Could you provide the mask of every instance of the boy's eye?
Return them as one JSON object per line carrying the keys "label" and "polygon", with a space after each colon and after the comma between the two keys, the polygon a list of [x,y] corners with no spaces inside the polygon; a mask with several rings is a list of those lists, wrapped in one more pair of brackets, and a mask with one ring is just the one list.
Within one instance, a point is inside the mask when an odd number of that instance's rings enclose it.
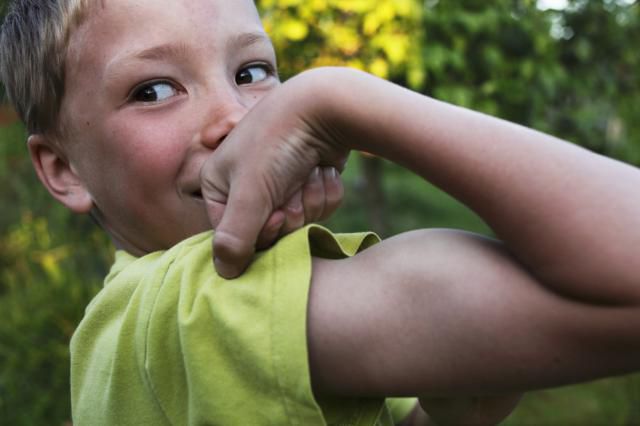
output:
{"label": "boy's eye", "polygon": [[131,99],[136,102],[149,103],[160,102],[177,95],[178,93],[177,89],[169,82],[152,82],[139,87],[132,93]]}
{"label": "boy's eye", "polygon": [[242,69],[237,73],[235,78],[236,84],[241,85],[247,85],[252,84],[266,80],[270,76],[270,71],[267,65],[253,65]]}

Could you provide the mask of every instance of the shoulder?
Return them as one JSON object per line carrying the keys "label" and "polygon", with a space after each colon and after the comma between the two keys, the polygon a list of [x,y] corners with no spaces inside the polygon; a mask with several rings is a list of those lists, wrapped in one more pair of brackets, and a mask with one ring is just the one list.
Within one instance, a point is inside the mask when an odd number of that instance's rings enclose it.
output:
{"label": "shoulder", "polygon": [[[155,415],[165,414],[172,423],[183,423],[185,408],[189,407],[189,417],[200,423],[210,423],[214,418],[219,423],[230,424],[267,418],[276,423],[291,421],[301,424],[321,424],[327,415],[341,423],[356,417],[363,420],[359,424],[373,424],[380,410],[381,401],[346,400],[317,402],[310,385],[307,345],[307,307],[312,251],[320,255],[340,257],[357,248],[368,238],[363,236],[335,237],[320,228],[311,227],[289,236],[271,249],[258,255],[251,267],[242,277],[230,281],[220,278],[212,268],[211,233],[194,237],[165,252],[138,259],[125,257],[114,266],[103,294],[93,304],[74,338],[72,376],[75,413],[91,413],[96,407],[94,395],[118,395],[117,400],[108,400],[105,410],[121,408],[124,402],[146,400],[138,412],[160,406]],[[112,377],[127,378],[120,382]]]}

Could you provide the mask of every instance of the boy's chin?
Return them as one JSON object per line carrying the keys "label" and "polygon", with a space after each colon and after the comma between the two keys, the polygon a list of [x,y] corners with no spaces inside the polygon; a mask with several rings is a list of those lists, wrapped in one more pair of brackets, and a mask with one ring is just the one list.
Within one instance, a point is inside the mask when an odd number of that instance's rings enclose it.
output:
{"label": "boy's chin", "polygon": [[183,232],[172,234],[174,235],[167,235],[167,237],[164,241],[154,244],[148,251],[149,253],[157,251],[165,251],[190,238],[201,233],[211,231],[212,229],[211,224],[207,221],[206,223],[198,224],[196,219],[191,223],[175,225],[175,229],[182,229]]}
{"label": "boy's chin", "polygon": [[192,226],[195,224],[191,224],[187,230],[182,235],[178,235],[174,240],[172,246],[177,244],[185,240],[201,233],[210,231],[213,229],[210,223],[206,223],[199,226]]}

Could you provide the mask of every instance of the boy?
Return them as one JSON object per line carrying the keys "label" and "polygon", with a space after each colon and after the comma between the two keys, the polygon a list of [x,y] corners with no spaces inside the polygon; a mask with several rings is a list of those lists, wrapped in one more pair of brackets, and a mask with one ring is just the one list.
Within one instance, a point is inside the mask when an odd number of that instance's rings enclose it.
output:
{"label": "boy", "polygon": [[[53,196],[77,213],[93,213],[120,250],[102,291],[91,304],[72,341],[72,392],[74,424],[371,424],[391,421],[380,397],[422,395],[427,412],[455,424],[497,421],[509,410],[511,401],[491,396],[635,371],[640,365],[640,290],[635,249],[640,241],[640,201],[632,195],[640,182],[639,171],[536,132],[417,95],[362,73],[337,68],[308,71],[280,86],[275,75],[275,57],[250,0],[112,0],[98,1],[23,2],[3,28],[2,78],[29,130],[29,149],[38,175]],[[415,231],[375,245],[370,235],[339,237],[313,226],[285,237],[271,249],[253,256],[254,248],[302,224],[301,203],[308,220],[320,215],[326,197],[331,211],[337,191],[330,176],[325,190],[306,197],[315,166],[340,166],[349,149],[363,149],[401,163],[460,199],[481,215],[503,242],[449,230]],[[486,395],[482,412],[459,413],[435,397]],[[248,271],[230,282],[215,274],[210,259],[214,252],[219,275],[236,278],[253,259]],[[216,227],[213,253],[206,228]],[[593,222],[611,225],[594,231]]]}

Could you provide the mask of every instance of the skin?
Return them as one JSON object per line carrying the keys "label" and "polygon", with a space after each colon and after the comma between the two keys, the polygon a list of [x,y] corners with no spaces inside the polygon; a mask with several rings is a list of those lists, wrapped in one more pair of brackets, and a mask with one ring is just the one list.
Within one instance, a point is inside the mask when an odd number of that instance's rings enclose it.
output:
{"label": "skin", "polygon": [[[97,5],[80,28],[74,32],[69,44],[65,95],[60,119],[66,124],[63,141],[40,134],[30,136],[29,146],[33,161],[40,178],[54,196],[73,211],[80,213],[92,212],[119,247],[137,256],[168,248],[188,237],[216,226],[224,208],[224,203],[205,203],[201,195],[200,173],[204,163],[217,149],[231,130],[262,97],[279,85],[273,48],[263,29],[254,6],[250,1],[236,1],[222,8],[210,1],[186,2],[126,1],[114,0]],[[259,246],[267,246],[280,235],[291,231],[310,221],[326,217],[337,207],[342,196],[342,186],[336,173],[330,169],[311,170],[287,200],[273,210],[257,242]],[[344,156],[336,167],[344,166]]]}
{"label": "skin", "polygon": [[[392,238],[350,259],[335,261],[315,259],[309,305],[308,332],[312,382],[316,393],[337,396],[423,395],[422,402],[440,423],[496,423],[510,411],[518,398],[500,395],[634,371],[640,367],[639,273],[634,254],[640,240],[640,203],[634,193],[640,182],[638,170],[587,152],[546,135],[426,98],[365,74],[343,69],[322,69],[306,72],[282,85],[268,70],[276,68],[273,50],[262,29],[253,2],[217,0],[113,0],[98,6],[71,36],[62,117],[67,129],[64,141],[40,134],[29,137],[29,148],[38,176],[57,199],[77,213],[94,212],[117,246],[137,255],[164,249],[196,233],[216,227],[215,247],[217,272],[229,279],[242,273],[257,246],[267,245],[280,235],[333,210],[341,192],[331,169],[319,172],[318,166],[341,167],[350,149],[363,149],[401,164],[450,193],[478,212],[502,240],[498,242],[456,231],[418,231]],[[464,397],[447,403],[440,397]],[[610,224],[594,231],[593,224]]]}

